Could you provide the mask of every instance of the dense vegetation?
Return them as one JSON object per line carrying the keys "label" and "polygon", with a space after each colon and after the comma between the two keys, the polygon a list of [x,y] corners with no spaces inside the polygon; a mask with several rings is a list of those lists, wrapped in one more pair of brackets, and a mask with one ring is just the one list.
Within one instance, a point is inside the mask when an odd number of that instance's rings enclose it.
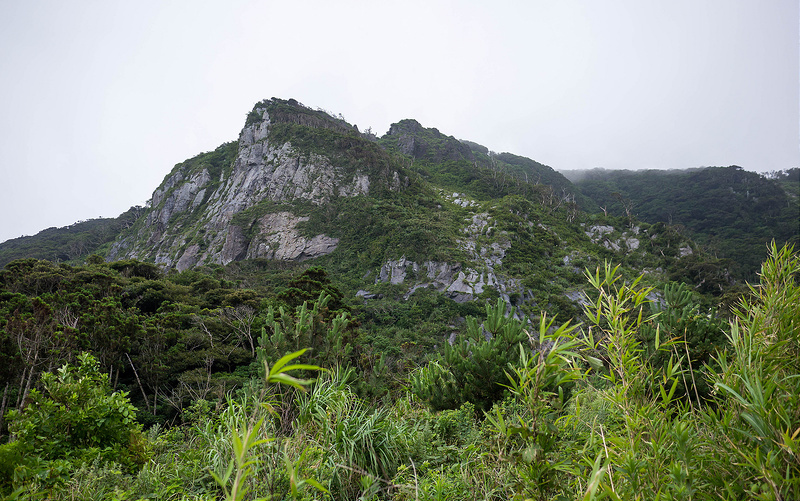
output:
{"label": "dense vegetation", "polygon": [[[13,262],[2,273],[5,399],[18,409],[6,414],[10,440],[0,447],[0,488],[14,499],[552,499],[795,499],[800,493],[800,376],[800,256],[774,246],[760,278],[727,322],[702,307],[685,286],[671,285],[661,292],[666,301],[651,302],[653,289],[639,279],[625,280],[621,269],[607,264],[585,274],[591,287],[581,322],[555,323],[543,315],[535,323],[506,315],[502,301],[466,318],[466,336],[405,376],[384,373],[362,346],[356,312],[344,302],[324,272],[312,267],[271,292],[236,289],[224,279],[193,271],[161,277],[154,266],[132,261],[75,268],[33,260]],[[382,384],[388,389],[380,396],[364,389]],[[416,367],[411,351],[404,362]]]}
{"label": "dense vegetation", "polygon": [[98,252],[102,247],[115,239],[121,231],[133,225],[140,215],[144,212],[145,208],[137,206],[130,209],[116,218],[100,218],[79,222],[63,228],[49,228],[41,231],[34,236],[23,236],[0,243],[0,267],[14,260],[26,258],[32,258],[43,259],[58,262],[77,262],[81,261],[91,254]]}
{"label": "dense vegetation", "polygon": [[594,202],[584,196],[562,175],[550,167],[527,158],[507,153],[498,154],[479,144],[445,135],[436,129],[422,127],[416,120],[406,119],[392,125],[388,133],[379,139],[378,143],[389,152],[402,154],[406,158],[408,167],[421,177],[444,189],[462,191],[477,198],[501,196],[508,193],[520,194],[533,192],[550,203],[578,206],[587,211],[595,207]]}
{"label": "dense vegetation", "polygon": [[[0,247],[5,266],[0,273],[0,494],[13,499],[789,499],[800,497],[799,333],[800,257],[780,245],[797,237],[788,226],[797,200],[793,170],[764,179],[734,168],[697,171],[696,183],[710,193],[694,205],[675,202],[672,221],[657,218],[673,179],[645,172],[653,191],[625,175],[609,178],[595,194],[602,212],[587,214],[595,202],[546,165],[454,138],[405,119],[379,139],[322,110],[312,110],[295,101],[274,99],[258,103],[246,123],[260,127],[269,111],[269,141],[291,144],[297,160],[321,156],[347,174],[368,173],[370,193],[351,197],[334,194],[322,204],[302,199],[264,199],[237,213],[230,222],[250,239],[263,215],[284,210],[304,219],[296,226],[307,238],[323,233],[339,240],[335,251],[312,261],[242,260],[179,272],[135,259],[107,263],[104,256],[114,238],[152,240],[146,220],[184,180],[209,173],[212,189],[232,172],[239,145],[230,142],[177,165],[154,194],[153,207],[133,209],[116,220],[94,220]],[[776,238],[757,285],[747,289],[729,260],[719,259],[689,239],[677,216],[692,221],[700,238],[718,222],[717,241],[703,240],[707,249],[743,253]],[[208,190],[164,223],[184,246],[207,243]],[[493,284],[466,295],[433,285],[422,264],[481,277]],[[405,281],[386,278],[394,265]],[[650,196],[646,205],[624,189]],[[722,175],[722,192],[711,188]]]}
{"label": "dense vegetation", "polygon": [[800,211],[797,195],[800,183],[796,169],[774,174],[773,179],[732,166],[707,168],[684,171],[589,171],[575,184],[583,194],[593,199],[602,210],[614,215],[654,223],[659,222],[683,226],[694,239],[705,246],[708,251],[731,260],[729,266],[735,274],[753,280],[767,252],[765,242],[772,240],[794,244],[798,242]]}

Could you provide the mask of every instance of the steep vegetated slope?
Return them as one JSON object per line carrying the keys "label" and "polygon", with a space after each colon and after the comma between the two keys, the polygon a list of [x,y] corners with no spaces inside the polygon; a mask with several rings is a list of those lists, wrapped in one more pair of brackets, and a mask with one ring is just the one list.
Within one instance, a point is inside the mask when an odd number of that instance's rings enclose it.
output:
{"label": "steep vegetated slope", "polygon": [[767,177],[777,182],[784,190],[791,199],[797,201],[800,196],[800,167],[781,171],[768,172]]}
{"label": "steep vegetated slope", "polygon": [[[760,287],[739,303],[736,323],[729,327],[718,297],[734,284],[729,272],[672,225],[580,210],[591,206],[561,174],[531,160],[489,150],[404,119],[380,139],[320,110],[275,98],[256,104],[237,140],[177,165],[156,190],[149,206],[81,265],[27,259],[13,261],[0,270],[0,388],[0,494],[55,499],[242,499],[242,491],[277,499],[597,499],[596,494],[686,499],[699,492],[737,499],[797,497],[797,390],[797,256],[774,248]],[[321,375],[309,363],[330,370]]]}
{"label": "steep vegetated slope", "polygon": [[138,206],[130,209],[116,218],[101,218],[78,222],[70,226],[59,228],[48,228],[32,236],[23,236],[0,243],[0,268],[15,259],[33,258],[42,259],[58,262],[70,262],[74,264],[84,261],[86,257],[94,253],[104,253],[103,247],[114,241],[121,232],[132,225],[146,209]]}
{"label": "steep vegetated slope", "polygon": [[561,174],[550,167],[527,158],[507,153],[496,153],[477,143],[448,136],[433,128],[425,128],[414,119],[406,119],[392,125],[387,134],[379,139],[379,143],[389,151],[399,152],[409,159],[409,166],[416,166],[416,172],[444,188],[464,189],[474,196],[497,196],[514,190],[510,185],[534,185],[543,191],[542,195],[568,202],[575,202],[584,210],[594,208],[594,203],[576,190],[572,183]]}
{"label": "steep vegetated slope", "polygon": [[[731,167],[713,167],[681,171],[612,171],[598,170],[585,172],[576,185],[582,193],[596,201],[600,209],[621,217],[653,223],[661,222],[684,227],[689,235],[704,246],[710,252],[731,260],[730,266],[738,276],[752,280],[761,263],[767,256],[767,243],[773,239],[780,244],[797,243],[800,230],[800,213],[797,196],[792,194],[800,183],[792,178],[791,171],[772,179],[731,165]],[[783,181],[783,186],[776,181],[778,177]]]}
{"label": "steep vegetated slope", "polygon": [[538,162],[506,153],[496,155],[476,143],[463,142],[408,119],[395,123],[381,139],[361,132],[341,119],[297,103],[273,98],[257,104],[248,116],[238,141],[178,164],[154,193],[151,206],[145,215],[119,237],[107,255],[108,261],[135,258],[154,262],[180,271],[203,265],[225,265],[250,258],[295,263],[312,259],[340,279],[348,291],[367,299],[386,296],[393,285],[405,300],[420,289],[431,289],[459,302],[497,295],[528,312],[551,306],[570,314],[573,309],[563,293],[580,278],[581,267],[614,257],[662,271],[681,248],[692,250],[690,242],[674,243],[671,256],[653,254],[653,247],[665,231],[644,226],[615,227],[611,222],[585,222],[578,203],[590,205],[563,176]]}
{"label": "steep vegetated slope", "polygon": [[292,101],[269,100],[258,104],[250,115],[237,143],[228,144],[176,166],[153,195],[151,211],[117,242],[108,255],[111,260],[126,257],[148,259],[181,270],[200,264],[223,264],[247,258],[265,258],[302,260],[330,253],[338,244],[338,240],[322,232],[312,235],[304,235],[299,224],[309,220],[308,212],[339,197],[350,197],[400,188],[401,182],[396,167],[378,147],[363,139],[354,128],[323,113],[310,110]]}

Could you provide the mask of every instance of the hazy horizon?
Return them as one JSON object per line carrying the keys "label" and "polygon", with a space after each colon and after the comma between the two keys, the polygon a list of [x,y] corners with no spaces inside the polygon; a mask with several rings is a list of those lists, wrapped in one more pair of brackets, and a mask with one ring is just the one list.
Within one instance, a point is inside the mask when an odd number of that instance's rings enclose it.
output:
{"label": "hazy horizon", "polygon": [[0,201],[0,241],[97,217],[115,217],[132,206],[143,204],[175,164],[236,138],[255,102],[275,96],[342,114],[349,122],[383,135],[392,123],[409,117],[449,135],[479,143],[494,151],[522,155],[562,171],[593,169],[669,169],[737,165],[756,173],[800,167],[800,9],[796,1],[676,1],[665,4],[625,0],[558,2],[409,1],[401,6],[360,1],[326,2],[234,1],[199,5],[190,1],[88,2],[80,5],[36,0],[0,4],[0,104],[0,174],[7,189]]}

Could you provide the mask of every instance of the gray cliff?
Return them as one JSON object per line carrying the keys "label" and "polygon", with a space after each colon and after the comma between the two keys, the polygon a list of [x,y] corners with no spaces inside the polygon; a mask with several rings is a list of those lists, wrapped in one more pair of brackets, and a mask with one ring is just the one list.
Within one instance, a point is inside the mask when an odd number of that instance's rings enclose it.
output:
{"label": "gray cliff", "polygon": [[269,136],[273,122],[268,111],[273,101],[267,100],[256,106],[239,136],[238,144],[220,147],[236,151],[233,160],[221,167],[188,161],[178,165],[153,193],[150,210],[137,224],[115,242],[107,256],[108,261],[130,258],[154,261],[167,267],[182,270],[205,264],[225,264],[240,259],[261,258],[285,260],[304,260],[331,253],[337,246],[338,240],[324,234],[305,235],[297,226],[309,218],[295,215],[285,207],[294,203],[324,204],[336,195],[350,197],[369,194],[371,181],[368,173],[343,169],[334,161],[322,155],[299,151],[288,141],[275,141]]}

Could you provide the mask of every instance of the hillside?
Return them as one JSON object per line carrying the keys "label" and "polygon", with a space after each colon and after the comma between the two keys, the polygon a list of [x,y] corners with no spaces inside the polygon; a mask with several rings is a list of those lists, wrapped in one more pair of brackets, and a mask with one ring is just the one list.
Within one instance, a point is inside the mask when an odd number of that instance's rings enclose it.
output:
{"label": "hillside", "polygon": [[[580,227],[583,220],[575,191],[570,182],[547,166],[507,153],[495,155],[479,145],[457,140],[409,119],[397,123],[381,138],[362,133],[342,120],[294,101],[272,98],[254,106],[237,141],[178,164],[154,193],[151,206],[133,226],[122,232],[106,256],[108,260],[141,259],[181,271],[199,266],[224,265],[257,258],[294,264],[309,261],[327,268],[350,292],[370,296],[386,285],[403,285],[408,294],[426,287],[462,302],[493,293],[528,311],[559,297],[575,278],[576,265],[595,263],[623,249],[619,258],[664,269],[664,258],[652,256],[652,244],[638,248],[639,241],[660,242],[647,227],[593,232]],[[637,243],[630,246],[605,243],[623,238]]]}
{"label": "hillside", "polygon": [[[351,313],[359,328],[349,340],[352,352],[401,377],[437,350],[445,340],[464,332],[466,315],[481,316],[485,305],[500,299],[513,317],[555,315],[565,319],[579,315],[586,286],[583,269],[618,261],[629,278],[644,269],[654,284],[670,277],[701,284],[700,292],[722,293],[731,285],[714,260],[698,254],[694,243],[663,225],[628,225],[625,221],[587,216],[578,207],[570,182],[545,165],[506,153],[495,155],[479,145],[457,140],[407,119],[396,124],[381,139],[364,133],[342,120],[294,101],[273,98],[254,105],[237,140],[177,164],[154,192],[148,207],[136,208],[114,220],[83,223],[54,232],[68,242],[94,239],[80,251],[49,263],[29,258],[10,262],[1,276],[6,294],[0,300],[6,319],[0,325],[10,344],[18,343],[25,322],[35,322],[51,341],[37,340],[36,350],[11,349],[10,380],[19,381],[18,401],[35,373],[79,349],[89,349],[130,388],[136,382],[135,402],[140,405],[197,372],[220,374],[221,381],[242,381],[235,373],[251,365],[259,329],[269,306],[286,308],[287,316],[304,302],[319,302],[322,291],[331,296],[330,310]],[[244,321],[225,317],[227,311],[248,311],[248,334],[231,347],[225,332]],[[27,239],[30,249],[53,251],[60,244],[45,233]],[[371,395],[384,395],[391,384],[385,380],[361,389]],[[63,353],[48,343],[81,332]],[[164,419],[175,412],[152,404],[152,420]],[[141,380],[132,368],[164,366]],[[26,356],[40,361],[26,369]],[[241,352],[246,337],[252,353]],[[364,365],[349,356],[340,361]]]}
{"label": "hillside", "polygon": [[131,226],[144,211],[144,207],[133,207],[116,218],[101,218],[78,222],[69,226],[60,228],[48,228],[32,236],[23,236],[0,243],[0,268],[14,260],[28,258],[42,259],[57,262],[82,263],[86,257],[94,253],[103,252],[102,248],[116,239],[120,232]]}
{"label": "hillside", "polygon": [[[232,374],[251,365],[255,339],[270,306],[290,314],[305,301],[315,304],[323,291],[332,297],[331,310],[349,312],[359,328],[350,340],[352,353],[400,377],[465,331],[465,316],[483,316],[484,306],[500,299],[513,317],[550,315],[565,319],[579,316],[587,286],[583,272],[608,262],[621,263],[628,278],[645,271],[648,282],[686,281],[700,293],[724,294],[734,282],[715,259],[698,252],[696,244],[664,224],[630,224],[626,220],[586,215],[579,207],[569,181],[542,164],[506,153],[495,155],[476,144],[457,140],[407,119],[396,124],[381,138],[363,134],[343,120],[293,101],[273,98],[254,105],[237,140],[177,164],[155,191],[149,205],[120,218],[119,231],[97,239],[87,263],[51,264],[30,259],[11,262],[4,273],[6,294],[0,304],[8,314],[30,312],[47,332],[83,332],[83,341],[71,340],[71,349],[88,348],[128,386],[134,385],[133,365],[166,364],[140,392],[151,397],[198,372]],[[239,334],[238,349],[247,338],[252,354],[229,348],[228,330],[244,321],[223,318],[227,310],[249,308],[248,335]],[[18,361],[10,379],[31,381],[35,370]],[[384,380],[362,390],[371,395],[384,395],[391,384]],[[53,364],[53,347],[42,345],[41,363]],[[152,405],[153,420],[165,419],[173,412]],[[121,336],[108,347],[105,331]],[[9,344],[13,342],[13,324],[5,324]],[[119,364],[123,351],[133,362]],[[75,227],[64,230],[75,239]]]}
{"label": "hillside", "polygon": [[[397,122],[381,139],[300,102],[275,98],[256,103],[237,139],[176,165],[154,192],[150,203],[113,220],[87,222],[10,243],[17,257],[37,251],[54,260],[15,259],[0,269],[0,495],[11,498],[84,499],[481,499],[691,499],[792,499],[797,492],[798,420],[798,255],[773,247],[758,288],[748,295],[723,262],[706,252],[678,226],[639,218],[632,200],[619,192],[622,214],[587,213],[595,203],[562,175],[535,161],[453,138],[410,119]],[[745,184],[741,215],[753,204],[784,223],[780,194],[735,169],[722,170],[737,201]],[[60,255],[73,242],[87,243]],[[716,198],[699,199],[705,210]]]}
{"label": "hillside", "polygon": [[761,263],[767,256],[767,243],[774,239],[779,245],[785,243],[797,244],[800,231],[800,211],[796,194],[800,181],[788,173],[780,178],[783,182],[732,166],[728,167],[713,167],[681,171],[585,171],[574,185],[586,196],[594,200],[601,211],[633,220],[651,223],[661,222],[685,228],[687,235],[703,245],[708,252],[731,261],[731,269],[738,275],[752,280]]}

